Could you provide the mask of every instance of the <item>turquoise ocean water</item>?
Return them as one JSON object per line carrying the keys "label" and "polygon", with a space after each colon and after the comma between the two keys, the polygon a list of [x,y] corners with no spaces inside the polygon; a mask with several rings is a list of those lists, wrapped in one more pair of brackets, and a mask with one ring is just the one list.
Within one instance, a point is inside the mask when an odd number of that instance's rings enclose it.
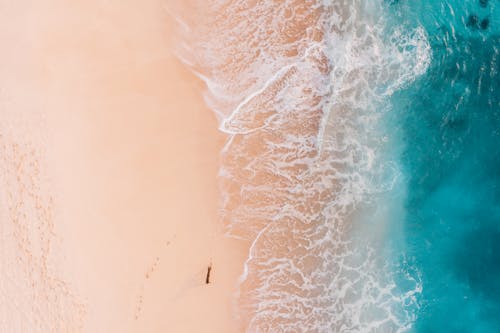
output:
{"label": "turquoise ocean water", "polygon": [[401,233],[393,238],[394,249],[399,251],[403,261],[418,269],[422,285],[413,331],[422,333],[439,332],[500,332],[500,68],[500,0],[473,0],[461,1],[427,0],[415,1],[401,0],[388,3],[395,23],[419,24],[425,28],[431,48],[432,60],[425,74],[391,96],[391,110],[386,119],[400,147],[400,163],[407,190],[404,203],[405,215]]}

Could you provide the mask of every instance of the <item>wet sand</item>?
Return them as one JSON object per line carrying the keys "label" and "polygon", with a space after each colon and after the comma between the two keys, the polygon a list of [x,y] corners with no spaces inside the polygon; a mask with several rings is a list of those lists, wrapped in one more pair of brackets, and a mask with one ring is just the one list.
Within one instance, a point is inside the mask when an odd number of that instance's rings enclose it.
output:
{"label": "wet sand", "polygon": [[[233,294],[247,254],[248,243],[223,237],[217,211],[218,198],[217,181],[219,154],[225,138],[217,129],[215,117],[206,107],[201,96],[203,86],[171,53],[171,20],[159,1],[100,1],[11,3],[1,11],[3,50],[0,56],[2,140],[3,153],[2,166],[2,208],[1,234],[3,247],[0,270],[2,303],[16,305],[0,307],[0,331],[28,331],[141,332],[237,332],[238,328],[232,312]],[[210,285],[204,284],[209,263],[213,266]],[[13,154],[17,145],[25,154]]]}

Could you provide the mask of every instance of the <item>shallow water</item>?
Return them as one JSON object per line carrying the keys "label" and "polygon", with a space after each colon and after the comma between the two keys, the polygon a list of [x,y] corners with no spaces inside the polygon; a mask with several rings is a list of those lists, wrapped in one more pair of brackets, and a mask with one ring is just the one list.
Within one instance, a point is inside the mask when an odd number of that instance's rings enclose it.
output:
{"label": "shallow water", "polygon": [[[254,241],[241,280],[238,299],[242,326],[247,332],[434,332],[491,332],[499,329],[495,318],[498,297],[496,243],[500,234],[498,196],[498,138],[499,134],[498,57],[499,38],[495,31],[499,18],[496,2],[392,1],[231,1],[211,1],[197,20],[182,22],[178,55],[207,85],[206,101],[219,117],[220,129],[229,136],[220,161],[221,215],[229,235]],[[459,314],[457,322],[442,315],[451,312]]]}

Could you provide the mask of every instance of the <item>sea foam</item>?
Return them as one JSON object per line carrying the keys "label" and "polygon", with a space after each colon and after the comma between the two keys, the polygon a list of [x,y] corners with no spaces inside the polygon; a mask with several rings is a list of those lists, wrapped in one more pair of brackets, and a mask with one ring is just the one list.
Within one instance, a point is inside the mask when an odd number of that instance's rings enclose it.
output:
{"label": "sea foam", "polygon": [[260,1],[207,1],[203,13],[194,20],[182,19],[178,55],[207,85],[206,102],[218,116],[220,129],[229,136],[221,154],[220,178],[221,190],[221,215],[230,236],[248,239],[253,242],[241,277],[238,298],[238,313],[247,332],[401,332],[410,329],[421,290],[418,273],[406,267],[395,267],[385,256],[381,246],[384,242],[388,217],[379,212],[371,215],[378,206],[384,206],[385,194],[400,185],[398,163],[386,138],[383,117],[388,110],[387,97],[426,71],[431,58],[427,36],[421,27],[388,26],[385,3],[376,0],[322,1],[318,0]]}

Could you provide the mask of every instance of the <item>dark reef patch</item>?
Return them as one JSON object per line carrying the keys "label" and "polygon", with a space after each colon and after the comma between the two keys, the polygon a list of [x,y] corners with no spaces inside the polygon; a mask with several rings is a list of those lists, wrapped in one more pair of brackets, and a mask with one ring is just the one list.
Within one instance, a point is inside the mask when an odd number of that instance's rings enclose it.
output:
{"label": "dark reef patch", "polygon": [[486,30],[489,26],[490,21],[488,20],[490,19],[487,18],[483,19],[480,23],[480,25],[481,29]]}
{"label": "dark reef patch", "polygon": [[476,28],[478,27],[479,19],[477,15],[473,14],[470,14],[468,18],[466,24],[467,27],[472,28]]}

